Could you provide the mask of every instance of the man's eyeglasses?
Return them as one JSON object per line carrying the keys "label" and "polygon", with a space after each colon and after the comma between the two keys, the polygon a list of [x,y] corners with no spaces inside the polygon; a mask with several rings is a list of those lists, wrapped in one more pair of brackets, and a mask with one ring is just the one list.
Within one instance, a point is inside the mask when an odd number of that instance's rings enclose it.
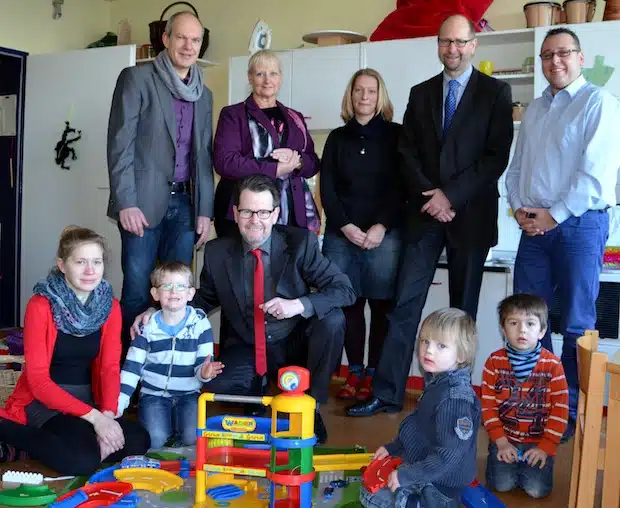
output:
{"label": "man's eyeglasses", "polygon": [[190,285],[181,283],[163,283],[158,286],[158,288],[164,291],[172,291],[173,289],[178,292],[181,292],[191,287]]}
{"label": "man's eyeglasses", "polygon": [[438,42],[439,46],[444,47],[449,47],[453,42],[457,48],[462,48],[466,46],[467,44],[473,40],[473,38],[469,39],[456,39],[438,38]]}
{"label": "man's eyeglasses", "polygon": [[550,52],[545,52],[540,54],[540,58],[543,60],[552,60],[556,54],[559,58],[565,58],[570,56],[573,52],[577,53],[581,51],[580,49],[564,49],[553,52],[549,51]]}
{"label": "man's eyeglasses", "polygon": [[247,219],[251,219],[255,213],[259,219],[265,220],[269,218],[275,209],[269,210],[259,210],[255,211],[248,209],[238,209],[238,213],[241,218]]}

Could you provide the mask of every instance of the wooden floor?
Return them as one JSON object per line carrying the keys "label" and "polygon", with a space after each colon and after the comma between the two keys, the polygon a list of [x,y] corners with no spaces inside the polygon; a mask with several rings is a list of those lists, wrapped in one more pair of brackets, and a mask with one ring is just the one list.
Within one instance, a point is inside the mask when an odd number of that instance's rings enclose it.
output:
{"label": "wooden floor", "polygon": [[[379,414],[369,418],[354,418],[346,417],[344,410],[348,404],[331,397],[329,404],[321,407],[321,412],[327,427],[329,435],[327,445],[336,446],[348,446],[354,444],[359,444],[367,447],[369,451],[373,451],[378,447],[392,440],[396,434],[400,421],[414,409],[417,396],[413,394],[408,394],[403,412],[399,414]],[[568,443],[560,446],[556,457],[554,489],[551,495],[544,499],[535,500],[529,497],[521,490],[508,493],[497,493],[498,497],[510,508],[566,507],[568,503],[571,465],[572,461],[572,439]],[[485,429],[481,428],[478,434],[478,479],[484,483],[488,441]],[[338,388],[334,386],[334,395]]]}
{"label": "wooden floor", "polygon": [[[329,404],[321,406],[321,412],[329,432],[328,446],[351,446],[357,444],[365,446],[372,452],[379,446],[392,440],[397,431],[400,421],[415,408],[416,394],[408,394],[403,412],[399,414],[380,414],[370,418],[351,418],[345,416],[345,409],[348,404],[331,397]],[[567,444],[560,446],[556,460],[554,492],[547,498],[540,500],[533,500],[520,490],[506,494],[497,495],[509,508],[566,507],[568,503],[572,446],[572,440]],[[482,427],[479,432],[478,447],[478,478],[483,481],[486,461],[488,440]],[[35,471],[54,476],[54,473],[34,462],[29,461],[25,463],[0,464],[0,473],[8,469]],[[64,485],[64,481],[49,485],[60,488]],[[332,386],[334,396],[339,387],[338,383]],[[210,406],[209,415],[213,414]]]}

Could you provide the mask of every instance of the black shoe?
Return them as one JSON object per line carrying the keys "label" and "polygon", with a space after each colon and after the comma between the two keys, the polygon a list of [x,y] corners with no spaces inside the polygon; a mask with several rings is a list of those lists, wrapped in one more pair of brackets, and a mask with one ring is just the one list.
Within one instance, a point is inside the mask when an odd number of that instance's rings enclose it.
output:
{"label": "black shoe", "polygon": [[266,415],[267,409],[265,405],[259,404],[244,404],[244,416],[251,417],[262,417]]}
{"label": "black shoe", "polygon": [[326,427],[320,414],[317,410],[315,413],[314,430],[318,445],[319,444],[324,444],[327,440],[327,436],[328,438]]}
{"label": "black shoe", "polygon": [[561,438],[560,443],[563,444],[565,443],[573,437],[575,433],[576,427],[575,420],[569,418],[568,423],[567,421],[567,426],[563,435]]}
{"label": "black shoe", "polygon": [[371,416],[380,412],[395,413],[402,411],[402,405],[392,404],[384,402],[376,397],[372,397],[367,401],[353,405],[347,411],[347,416],[358,417]]}

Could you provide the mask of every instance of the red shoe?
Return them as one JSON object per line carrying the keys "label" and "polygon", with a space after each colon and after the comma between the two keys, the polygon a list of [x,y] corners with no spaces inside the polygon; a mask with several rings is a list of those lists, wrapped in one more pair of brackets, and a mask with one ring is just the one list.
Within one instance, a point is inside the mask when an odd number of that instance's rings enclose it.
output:
{"label": "red shoe", "polygon": [[337,395],[338,399],[347,400],[355,399],[356,397],[358,386],[360,383],[360,377],[354,374],[349,374],[348,378]]}
{"label": "red shoe", "polygon": [[361,401],[365,401],[369,399],[372,395],[372,376],[365,376],[363,380],[358,384],[356,396],[357,400]]}

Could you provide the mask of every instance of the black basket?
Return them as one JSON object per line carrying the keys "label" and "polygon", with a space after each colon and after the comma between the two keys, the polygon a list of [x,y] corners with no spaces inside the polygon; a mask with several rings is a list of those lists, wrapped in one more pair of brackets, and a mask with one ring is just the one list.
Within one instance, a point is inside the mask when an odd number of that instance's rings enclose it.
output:
{"label": "black basket", "polygon": [[[172,7],[183,4],[189,6],[194,12],[199,19],[198,13],[194,6],[187,2],[181,1],[173,3],[166,7],[162,13],[159,21],[154,21],[149,24],[150,37],[150,41],[156,55],[165,49],[162,39],[162,37],[165,32],[167,21],[163,19],[166,12]],[[204,31],[202,43],[198,56],[201,59],[208,47],[209,43],[209,30],[204,26]]]}

